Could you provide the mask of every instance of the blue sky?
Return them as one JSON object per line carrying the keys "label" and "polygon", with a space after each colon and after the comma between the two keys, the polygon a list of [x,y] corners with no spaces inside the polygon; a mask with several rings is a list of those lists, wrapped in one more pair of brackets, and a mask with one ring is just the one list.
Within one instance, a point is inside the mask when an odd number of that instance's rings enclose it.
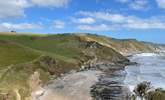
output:
{"label": "blue sky", "polygon": [[79,32],[95,33],[112,37],[119,38],[135,38],[139,40],[146,41],[161,43],[165,43],[165,0],[5,0],[0,0],[0,31],[6,31],[15,30],[19,32],[25,32],[46,33],[50,33],[48,34],[56,33]]}

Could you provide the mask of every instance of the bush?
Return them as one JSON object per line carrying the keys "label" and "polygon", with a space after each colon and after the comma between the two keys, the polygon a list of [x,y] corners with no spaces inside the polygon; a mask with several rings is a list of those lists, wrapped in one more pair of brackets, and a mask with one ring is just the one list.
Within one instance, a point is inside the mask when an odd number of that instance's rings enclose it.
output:
{"label": "bush", "polygon": [[149,82],[144,81],[144,82],[138,84],[135,88],[133,92],[135,93],[132,95],[132,100],[137,100],[137,96],[138,97],[142,100],[144,99],[147,100],[165,100],[165,90],[164,90],[161,88],[156,88],[158,89],[151,88],[151,83]]}

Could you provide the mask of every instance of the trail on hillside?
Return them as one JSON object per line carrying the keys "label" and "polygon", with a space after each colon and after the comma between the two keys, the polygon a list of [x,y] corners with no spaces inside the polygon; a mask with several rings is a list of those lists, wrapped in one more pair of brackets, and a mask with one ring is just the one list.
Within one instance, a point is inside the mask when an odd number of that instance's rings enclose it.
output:
{"label": "trail on hillside", "polygon": [[37,95],[33,94],[35,97],[33,97],[33,100],[92,100],[90,93],[91,88],[90,87],[98,81],[98,78],[101,73],[100,71],[94,71],[88,70],[90,71],[85,71],[69,74],[67,74],[67,75],[57,79],[53,81],[53,83],[43,88],[43,90],[39,90],[34,93],[36,93],[40,91],[40,94]]}

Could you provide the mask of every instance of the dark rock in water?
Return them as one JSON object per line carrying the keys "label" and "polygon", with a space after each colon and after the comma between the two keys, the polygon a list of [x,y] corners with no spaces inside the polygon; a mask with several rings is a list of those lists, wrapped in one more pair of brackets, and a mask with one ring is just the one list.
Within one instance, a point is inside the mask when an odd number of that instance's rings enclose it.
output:
{"label": "dark rock in water", "polygon": [[139,63],[135,62],[131,62],[126,66],[131,65],[137,65]]}
{"label": "dark rock in water", "polygon": [[100,81],[96,83],[96,84],[91,87],[91,94],[94,99],[95,100],[130,100],[130,92],[128,88],[126,87],[125,87],[123,82],[125,78],[126,74],[124,70],[124,67],[123,66],[119,66],[113,65],[113,66],[110,64],[102,64],[102,67],[101,65],[97,65],[96,68],[106,73],[103,74],[105,75],[100,76],[99,80]]}
{"label": "dark rock in water", "polygon": [[102,84],[100,85],[96,85],[96,87],[93,87],[92,91],[91,89],[91,94],[94,99],[95,100],[130,100],[130,94],[127,89],[127,88],[124,87],[119,85],[116,85],[112,86],[114,85],[104,86]]}
{"label": "dark rock in water", "polygon": [[108,62],[104,61],[97,63],[96,63],[92,65],[94,66],[89,69],[100,70],[105,73],[103,74],[105,75],[101,75],[98,82],[94,85],[91,88],[91,94],[94,99],[95,100],[131,100],[130,95],[131,94],[128,88],[125,86],[124,85],[123,81],[125,80],[126,72],[123,70],[125,70],[125,66],[134,64],[138,64],[134,62],[131,62],[127,59],[122,59],[112,62]]}

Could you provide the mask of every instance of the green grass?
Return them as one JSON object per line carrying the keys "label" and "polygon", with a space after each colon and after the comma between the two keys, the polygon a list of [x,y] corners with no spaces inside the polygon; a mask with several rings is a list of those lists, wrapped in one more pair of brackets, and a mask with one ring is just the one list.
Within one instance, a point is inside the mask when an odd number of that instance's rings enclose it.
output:
{"label": "green grass", "polygon": [[89,38],[93,39],[93,40],[103,44],[106,46],[108,46],[114,49],[119,52],[122,52],[120,51],[125,50],[137,52],[139,51],[140,52],[145,52],[154,51],[155,45],[150,45],[146,43],[137,41],[138,40],[132,39],[119,39],[111,38],[103,36],[95,35],[88,34],[83,36]]}
{"label": "green grass", "polygon": [[50,53],[54,55],[55,56],[56,56],[60,57],[60,55],[62,60],[63,58],[67,60],[67,59],[71,59],[72,57],[76,57],[75,56],[80,54],[81,53],[79,49],[75,47],[73,47],[75,42],[76,42],[74,38],[74,36],[57,35],[45,36],[46,37],[35,36],[20,35],[16,36],[0,36],[0,39],[3,39],[15,42],[21,44],[25,46],[27,46],[33,49],[40,51],[44,53]]}
{"label": "green grass", "polygon": [[28,62],[33,60],[40,56],[40,54],[36,52],[35,52],[32,50],[22,47],[7,41],[0,40],[0,69],[4,67],[5,66],[14,65],[16,64]]}
{"label": "green grass", "polygon": [[155,91],[151,91],[148,93],[147,94],[147,100],[164,100],[165,96],[165,90],[161,89],[156,89]]}
{"label": "green grass", "polygon": [[102,36],[91,35],[79,34],[62,34],[48,35],[28,34],[4,33],[0,33],[0,95],[2,91],[6,93],[15,89],[21,90],[20,91],[21,96],[25,97],[30,95],[29,84],[29,77],[36,71],[40,73],[40,78],[43,84],[49,81],[50,76],[53,75],[59,76],[60,74],[65,73],[69,71],[74,69],[76,70],[80,68],[83,63],[93,59],[93,58],[97,57],[99,61],[111,61],[126,60],[126,58],[116,51],[120,51],[122,49],[127,49],[143,51],[143,48],[149,50],[150,48],[144,44],[140,42],[133,40],[119,40]]}

